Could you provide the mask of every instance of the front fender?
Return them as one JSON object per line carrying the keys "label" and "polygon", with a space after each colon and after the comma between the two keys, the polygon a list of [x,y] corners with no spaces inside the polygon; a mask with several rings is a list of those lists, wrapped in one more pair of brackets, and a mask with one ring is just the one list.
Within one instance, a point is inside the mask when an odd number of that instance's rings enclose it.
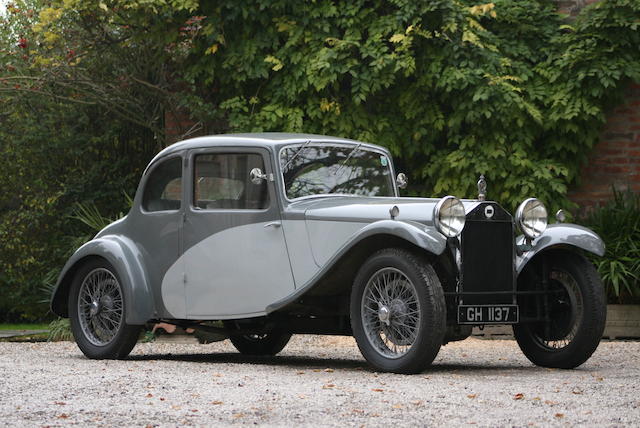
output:
{"label": "front fender", "polygon": [[[549,225],[543,234],[532,242],[532,249],[516,257],[516,270],[518,275],[531,259],[537,254],[548,248],[555,247],[576,247],[600,256],[603,256],[605,252],[605,245],[603,241],[596,233],[589,229],[579,225],[562,223],[564,224],[557,224]],[[524,236],[520,235],[516,240],[516,244],[520,245],[524,243]]]}
{"label": "front fender", "polygon": [[392,235],[403,239],[435,255],[441,255],[446,247],[446,238],[432,227],[427,227],[421,223],[411,221],[379,220],[364,227],[344,246],[350,248],[358,242],[366,238],[374,235],[385,234]]}
{"label": "front fender", "polygon": [[108,235],[87,242],[72,255],[63,268],[58,278],[51,300],[51,311],[60,317],[69,317],[68,302],[69,291],[77,269],[88,259],[94,257],[99,257],[108,261],[116,270],[122,285],[125,301],[126,323],[133,325],[143,324],[150,319],[154,317],[155,307],[145,271],[141,263],[142,258],[134,243],[126,238],[114,235]]}
{"label": "front fender", "polygon": [[301,286],[297,288],[295,293],[267,307],[267,313],[277,310],[296,300],[312,288],[342,257],[359,244],[369,238],[376,236],[393,236],[411,243],[429,253],[437,256],[443,253],[446,247],[446,238],[434,229],[421,223],[412,221],[382,220],[365,225],[352,234],[345,240],[344,244],[330,254],[322,255],[323,262],[318,270]]}

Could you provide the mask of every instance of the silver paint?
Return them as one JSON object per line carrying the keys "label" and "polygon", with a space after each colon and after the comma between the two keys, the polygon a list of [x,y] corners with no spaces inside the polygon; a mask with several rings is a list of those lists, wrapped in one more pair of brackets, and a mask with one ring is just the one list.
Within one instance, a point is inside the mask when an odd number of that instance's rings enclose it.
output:
{"label": "silver paint", "polygon": [[[596,233],[589,229],[575,224],[550,224],[542,235],[532,241],[532,249],[519,256],[516,257],[516,271],[519,274],[529,261],[537,254],[546,249],[557,247],[576,247],[595,254],[599,256],[603,256],[605,252],[605,245],[603,241]],[[516,240],[517,245],[525,244],[525,236],[521,235]]]}

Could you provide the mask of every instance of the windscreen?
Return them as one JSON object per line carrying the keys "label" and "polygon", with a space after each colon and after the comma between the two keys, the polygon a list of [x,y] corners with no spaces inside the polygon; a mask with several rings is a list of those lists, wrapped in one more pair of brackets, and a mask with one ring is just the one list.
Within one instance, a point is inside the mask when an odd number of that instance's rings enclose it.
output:
{"label": "windscreen", "polygon": [[394,196],[393,183],[390,160],[384,153],[372,150],[359,144],[346,144],[342,145],[315,143],[304,143],[297,145],[288,146],[280,151],[280,163],[283,174],[287,198],[292,199],[315,195],[342,194],[369,196]]}

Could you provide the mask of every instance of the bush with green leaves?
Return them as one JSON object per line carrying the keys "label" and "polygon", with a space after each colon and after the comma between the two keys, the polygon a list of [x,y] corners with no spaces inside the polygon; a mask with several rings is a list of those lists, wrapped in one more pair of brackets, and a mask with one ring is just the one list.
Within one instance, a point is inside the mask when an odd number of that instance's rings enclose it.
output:
{"label": "bush with green leaves", "polygon": [[566,198],[568,186],[575,183],[611,107],[618,103],[628,82],[640,80],[640,3],[636,0],[603,0],[585,8],[575,21],[567,21],[556,13],[556,3],[548,0],[494,1],[323,0],[308,2],[289,0],[215,1],[181,0],[14,0],[0,19],[0,180],[7,191],[0,196],[0,318],[37,319],[45,315],[47,307],[37,304],[39,288],[89,229],[72,218],[76,202],[94,203],[108,219],[127,208],[121,190],[131,193],[150,155],[163,146],[164,112],[188,111],[207,133],[258,131],[301,131],[350,137],[388,146],[401,169],[411,176],[409,195],[475,197],[475,184],[480,173],[488,177],[488,196],[512,210],[523,198],[536,195],[553,210],[573,206]]}
{"label": "bush with green leaves", "polygon": [[640,194],[627,191],[622,192],[613,190],[613,199],[607,204],[592,210],[583,220],[584,224],[593,229],[604,241],[606,245],[606,252],[604,257],[591,257],[597,268],[605,285],[609,303],[640,303]]}

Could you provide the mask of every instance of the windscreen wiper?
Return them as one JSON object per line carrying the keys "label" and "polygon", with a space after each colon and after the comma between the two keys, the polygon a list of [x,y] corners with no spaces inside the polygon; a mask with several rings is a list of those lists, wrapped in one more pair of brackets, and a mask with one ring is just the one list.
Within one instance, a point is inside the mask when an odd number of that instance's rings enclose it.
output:
{"label": "windscreen wiper", "polygon": [[357,151],[359,151],[360,147],[361,147],[362,143],[358,143],[355,148],[350,151],[346,159],[340,163],[339,167],[337,168],[333,174],[335,176],[344,166]]}
{"label": "windscreen wiper", "polygon": [[297,158],[299,154],[301,154],[304,149],[311,143],[311,140],[308,140],[299,148],[287,162],[282,168],[282,172],[284,173],[289,165]]}

